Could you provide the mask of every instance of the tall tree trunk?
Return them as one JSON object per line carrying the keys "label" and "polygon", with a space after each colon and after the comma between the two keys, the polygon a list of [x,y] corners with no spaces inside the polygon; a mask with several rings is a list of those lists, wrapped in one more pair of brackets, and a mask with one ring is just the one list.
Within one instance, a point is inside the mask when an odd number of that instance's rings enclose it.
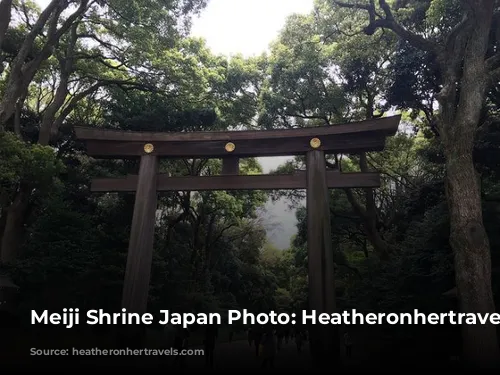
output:
{"label": "tall tree trunk", "polygon": [[16,195],[12,203],[5,211],[5,223],[1,237],[0,250],[0,264],[7,264],[13,262],[18,257],[21,244],[23,239],[24,225],[25,217],[29,207],[29,202],[31,190],[28,186],[21,186],[20,190]]}
{"label": "tall tree trunk", "polygon": [[[455,275],[460,308],[461,313],[471,313],[490,314],[496,312],[491,283],[491,257],[489,240],[483,223],[481,193],[480,185],[473,159],[473,149],[476,131],[478,127],[488,82],[488,74],[485,64],[485,57],[493,11],[493,2],[488,0],[476,3],[476,8],[468,14],[471,23],[468,38],[464,38],[463,59],[457,60],[456,56],[448,54],[442,67],[446,82],[440,95],[440,128],[446,160],[446,176],[445,183],[448,207],[450,214],[450,244],[454,252]],[[500,357],[496,327],[490,324],[469,325],[462,325],[463,350],[466,361],[474,368],[500,366]],[[463,68],[447,72],[446,67],[457,66],[463,61]],[[460,81],[459,94],[457,103],[456,84]],[[461,73],[461,79],[457,79],[456,74]]]}
{"label": "tall tree trunk", "polygon": [[[446,181],[446,191],[451,220],[450,243],[454,251],[455,275],[461,313],[476,313],[485,314],[495,312],[495,307],[491,284],[491,262],[489,241],[483,223],[479,182],[473,163],[471,154],[467,152],[463,154],[458,150],[448,150],[446,167],[447,172]],[[497,364],[499,354],[496,327],[490,324],[478,324],[474,325],[464,324],[462,328],[463,340],[463,349],[466,360],[474,367],[491,367]]]}
{"label": "tall tree trunk", "polygon": [[[483,223],[480,188],[473,161],[473,144],[484,104],[485,94],[492,73],[499,69],[500,54],[487,58],[488,45],[493,18],[498,6],[496,0],[466,0],[461,2],[463,18],[446,37],[444,44],[435,42],[409,30],[397,22],[386,0],[379,0],[378,4],[383,13],[377,11],[374,0],[367,4],[346,3],[335,1],[340,7],[361,9],[369,13],[369,24],[365,29],[366,34],[371,35],[379,28],[389,29],[418,49],[425,51],[436,58],[441,75],[441,89],[437,96],[439,103],[439,134],[444,146],[446,162],[446,189],[447,201],[450,213],[450,244],[454,252],[457,289],[461,313],[495,313],[495,308],[491,283],[491,259],[489,242]],[[495,325],[462,325],[464,357],[469,364],[476,368],[499,366],[500,354]]]}

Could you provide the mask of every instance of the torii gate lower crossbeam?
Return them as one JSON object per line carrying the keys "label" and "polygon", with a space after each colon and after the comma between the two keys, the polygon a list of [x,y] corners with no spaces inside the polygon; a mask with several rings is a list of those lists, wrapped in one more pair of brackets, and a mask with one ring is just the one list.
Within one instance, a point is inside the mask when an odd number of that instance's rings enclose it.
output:
{"label": "torii gate lower crossbeam", "polygon": [[[92,191],[135,192],[136,196],[130,238],[123,292],[122,306],[131,312],[146,313],[149,289],[158,191],[209,190],[250,190],[307,189],[307,203],[309,296],[310,309],[320,313],[332,313],[336,311],[334,269],[330,219],[329,188],[379,187],[380,181],[378,173],[342,173],[326,169],[325,154],[346,152],[356,153],[383,149],[386,137],[395,134],[399,125],[400,115],[368,121],[334,126],[285,130],[182,133],[155,133],[127,132],[76,127],[76,137],[86,142],[88,156],[108,158],[123,158],[140,157],[139,175],[116,179],[93,179]],[[285,175],[239,176],[239,157],[274,156],[280,155],[306,155],[306,171]],[[193,176],[173,177],[158,173],[159,157],[176,158],[223,158],[222,176],[199,177]],[[340,357],[340,344],[335,325],[310,327],[312,352],[318,363]]]}

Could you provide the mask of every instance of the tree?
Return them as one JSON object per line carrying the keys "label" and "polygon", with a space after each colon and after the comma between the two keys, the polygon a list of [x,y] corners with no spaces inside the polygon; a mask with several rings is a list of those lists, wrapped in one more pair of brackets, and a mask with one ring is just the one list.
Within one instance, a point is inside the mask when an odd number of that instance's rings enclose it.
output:
{"label": "tree", "polygon": [[[114,0],[104,1],[68,1],[52,0],[43,11],[29,1],[11,3],[2,1],[1,9],[7,13],[2,15],[0,29],[2,67],[6,69],[0,92],[0,132],[11,129],[23,140],[46,145],[53,144],[61,127],[81,102],[93,95],[104,97],[108,96],[111,87],[118,87],[125,91],[132,89],[147,89],[153,92],[155,71],[148,63],[154,61],[162,51],[179,48],[178,40],[185,35],[189,21],[189,16],[203,8],[207,4],[205,0],[165,1],[139,1],[129,5]],[[23,226],[30,209],[33,188],[29,181],[19,181],[16,194],[10,201],[2,200],[2,219],[0,223],[0,259],[3,264],[15,259],[23,238]],[[24,131],[23,112],[35,113],[35,136]]]}
{"label": "tree", "polygon": [[[496,34],[498,11],[498,3],[493,0],[455,2],[451,1],[437,1],[420,3],[404,2],[392,6],[384,0],[379,0],[378,5],[372,0],[367,3],[333,1],[341,8],[346,8],[367,12],[370,21],[363,31],[371,36],[379,29],[391,30],[405,42],[429,56],[429,62],[437,72],[440,87],[435,99],[440,106],[434,126],[441,141],[446,161],[446,194],[450,216],[450,243],[454,252],[456,282],[461,312],[493,313],[495,309],[491,284],[491,262],[489,241],[483,222],[480,185],[473,161],[473,148],[477,130],[482,124],[482,115],[487,91],[500,78],[500,53]],[[470,364],[480,366],[496,366],[500,358],[496,329],[493,325],[462,325],[464,356]]]}
{"label": "tree", "polygon": [[[35,75],[45,61],[52,56],[62,38],[71,31],[76,34],[76,27],[82,23],[87,24],[87,32],[72,36],[70,44],[75,42],[78,37],[98,43],[102,48],[96,48],[97,58],[103,57],[103,49],[115,52],[120,50],[122,59],[125,44],[143,38],[142,51],[148,52],[152,40],[165,42],[184,29],[189,25],[189,15],[197,12],[206,5],[206,0],[185,0],[172,3],[168,1],[139,1],[129,5],[114,0],[102,1],[87,0],[73,1],[52,0],[43,11],[32,12],[33,5],[25,1],[20,1],[18,12],[27,29],[21,43],[16,49],[15,53],[9,64],[9,73],[0,104],[0,131],[4,126],[6,121],[15,113],[16,103],[22,106],[27,90]],[[0,41],[3,39],[11,21],[12,2],[2,1],[0,5],[3,13],[0,22]],[[101,26],[107,37],[103,37],[95,30]],[[131,48],[137,56],[142,49]],[[65,17],[64,12],[70,9],[70,14]],[[67,56],[66,63],[75,57]],[[119,23],[114,22],[119,19]]]}
{"label": "tree", "polygon": [[[327,125],[355,120],[370,119],[384,115],[387,105],[384,95],[391,82],[389,71],[385,68],[395,44],[395,38],[388,35],[381,35],[376,44],[367,36],[333,32],[329,28],[331,22],[342,24],[352,21],[343,14],[336,14],[329,6],[325,5],[308,15],[294,15],[289,18],[279,37],[272,46],[270,58],[271,65],[269,77],[265,82],[261,97],[262,104],[261,125],[265,126],[269,124],[288,127]],[[380,223],[374,190],[368,187],[359,194],[355,189],[344,189],[349,201],[356,213],[362,220],[362,228],[375,252],[381,259],[389,259],[392,249],[389,242],[384,239],[379,230]],[[369,172],[370,163],[366,160],[368,156],[364,153],[358,156],[351,155],[344,158],[340,155],[331,156],[327,166],[337,169],[348,169],[349,160],[355,161],[363,172]],[[296,158],[297,169],[301,165],[304,158]],[[296,191],[285,194],[296,195]]]}

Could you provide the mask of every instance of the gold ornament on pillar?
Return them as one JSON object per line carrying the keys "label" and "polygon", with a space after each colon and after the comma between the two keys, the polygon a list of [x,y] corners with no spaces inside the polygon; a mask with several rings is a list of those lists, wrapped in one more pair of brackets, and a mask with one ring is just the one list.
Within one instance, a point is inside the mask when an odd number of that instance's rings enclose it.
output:
{"label": "gold ornament on pillar", "polygon": [[321,146],[321,142],[319,138],[312,138],[310,142],[310,146],[315,149],[320,147]]}
{"label": "gold ornament on pillar", "polygon": [[228,152],[233,152],[235,149],[235,144],[231,142],[228,142],[225,146],[225,150]]}
{"label": "gold ornament on pillar", "polygon": [[154,150],[154,146],[150,143],[148,143],[144,145],[144,151],[148,154],[152,153]]}

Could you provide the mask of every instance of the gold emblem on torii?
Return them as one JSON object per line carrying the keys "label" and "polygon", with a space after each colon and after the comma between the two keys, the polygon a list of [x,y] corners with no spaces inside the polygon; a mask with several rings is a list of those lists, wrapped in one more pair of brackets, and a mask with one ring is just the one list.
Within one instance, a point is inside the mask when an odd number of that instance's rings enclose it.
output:
{"label": "gold emblem on torii", "polygon": [[148,154],[152,153],[154,150],[154,146],[150,143],[148,143],[144,145],[144,151]]}
{"label": "gold emblem on torii", "polygon": [[225,146],[225,150],[228,152],[233,152],[235,149],[235,144],[231,142],[228,142]]}
{"label": "gold emblem on torii", "polygon": [[313,148],[319,148],[321,146],[321,142],[319,138],[312,138],[310,142],[310,146]]}

